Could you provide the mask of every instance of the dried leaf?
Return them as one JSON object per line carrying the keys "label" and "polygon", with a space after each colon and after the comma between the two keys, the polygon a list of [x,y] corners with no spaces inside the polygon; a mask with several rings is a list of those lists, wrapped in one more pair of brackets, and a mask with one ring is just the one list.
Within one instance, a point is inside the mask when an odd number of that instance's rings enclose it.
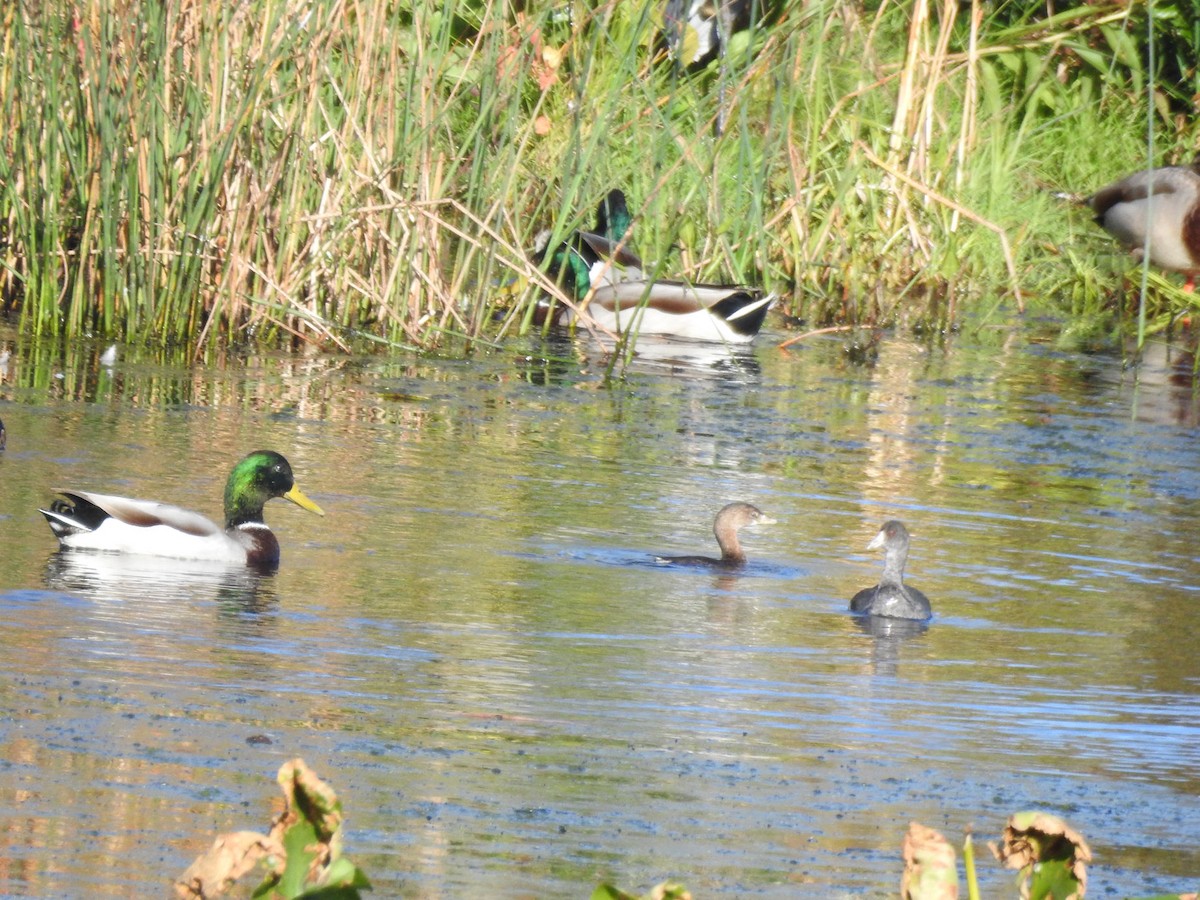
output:
{"label": "dried leaf", "polygon": [[194,862],[174,885],[178,900],[206,900],[225,894],[238,879],[265,860],[270,871],[252,896],[279,896],[291,898],[321,894],[328,897],[357,898],[359,889],[370,889],[370,884],[365,875],[341,855],[342,808],[336,794],[299,759],[293,759],[280,768],[277,778],[285,797],[286,807],[273,821],[269,835],[241,832],[220,836],[209,851]]}
{"label": "dried leaf", "polygon": [[596,887],[591,896],[590,900],[692,900],[692,895],[683,885],[673,882],[663,882],[651,889],[649,893],[640,898],[626,892],[611,884],[602,884]]}
{"label": "dried leaf", "polygon": [[252,870],[265,859],[277,874],[282,871],[285,849],[275,838],[247,831],[219,835],[209,850],[195,860],[175,882],[174,891],[178,900],[205,900],[225,894],[239,878]]}
{"label": "dried leaf", "polygon": [[1083,837],[1059,817],[1037,811],[1027,811],[1011,815],[1004,830],[1002,846],[989,845],[997,859],[1009,868],[1023,870],[1023,879],[1020,888],[1022,898],[1038,899],[1052,897],[1056,900],[1076,900],[1086,895],[1086,863],[1091,861],[1091,851]]}
{"label": "dried leaf", "polygon": [[903,843],[903,856],[905,867],[901,884],[901,895],[904,900],[957,900],[959,890],[955,849],[940,833],[917,822],[911,822]]}
{"label": "dried leaf", "polygon": [[[285,763],[278,772],[277,781],[283,791],[287,807],[284,813],[272,828],[272,835],[277,836],[282,832],[281,823],[285,829],[301,816],[311,822],[319,840],[326,843],[340,829],[343,819],[341,805],[333,789],[312,772],[302,759],[297,758]],[[290,821],[283,821],[290,816]]]}
{"label": "dried leaf", "polygon": [[692,900],[692,896],[688,890],[682,885],[674,882],[665,882],[655,886],[647,896],[647,900]]}

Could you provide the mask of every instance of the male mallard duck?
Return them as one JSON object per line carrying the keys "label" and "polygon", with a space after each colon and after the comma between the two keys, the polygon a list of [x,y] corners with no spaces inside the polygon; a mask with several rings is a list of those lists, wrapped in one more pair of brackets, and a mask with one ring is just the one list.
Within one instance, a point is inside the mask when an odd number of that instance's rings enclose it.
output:
{"label": "male mallard duck", "polygon": [[[582,299],[589,292],[592,267],[607,255],[611,256],[614,248],[631,231],[632,221],[623,192],[614,188],[598,205],[594,232],[575,231],[553,249],[543,248],[538,263],[545,262],[548,274],[569,293],[577,299]],[[630,250],[623,248],[620,258],[622,264],[640,268],[641,262]],[[588,238],[599,240],[602,248],[599,252],[592,249]]]}
{"label": "male mallard duck", "polygon": [[1183,290],[1192,291],[1200,271],[1200,157],[1190,165],[1163,167],[1140,171],[1101,189],[1084,201],[1095,214],[1095,221],[1130,249],[1139,260],[1148,252],[1151,263],[1162,268],[1183,273],[1188,277]]}
{"label": "male mallard duck", "polygon": [[738,532],[743,527],[756,524],[774,524],[775,520],[768,517],[753,505],[743,502],[733,502],[725,506],[717,513],[714,524],[714,534],[722,552],[721,558],[701,556],[655,556],[656,562],[663,564],[698,566],[727,569],[739,568],[746,563],[746,556],[740,544]]}
{"label": "male mallard duck", "polygon": [[663,5],[663,38],[670,52],[681,65],[698,68],[716,56],[719,52],[724,53],[732,34],[749,28],[754,20],[762,16],[763,4],[748,0],[722,0],[714,3],[710,0],[667,0]]}
{"label": "male mallard duck", "polygon": [[903,574],[909,546],[909,535],[904,525],[898,520],[890,520],[884,524],[876,536],[868,545],[867,550],[885,548],[885,560],[883,574],[877,586],[859,591],[850,602],[850,611],[864,615],[917,620],[927,620],[932,614],[929,600],[922,592],[903,583]]}
{"label": "male mallard duck", "polygon": [[68,500],[55,500],[49,510],[41,510],[63,548],[96,550],[196,560],[208,560],[270,567],[278,563],[280,552],[278,541],[263,519],[263,507],[270,498],[281,497],[323,517],[323,511],[296,486],[288,460],[273,451],[255,451],[236,464],[227,481],[224,500],[225,524],[224,529],[200,514],[169,504],[80,491],[60,491]]}
{"label": "male mallard duck", "polygon": [[[732,285],[695,284],[682,281],[647,278],[642,261],[628,246],[621,246],[632,224],[623,193],[613,189],[598,206],[596,232],[576,232],[554,250],[541,252],[549,274],[580,300],[590,295],[586,311],[601,327],[617,333],[625,332],[734,343],[749,343],[759,331],[774,298],[760,290]],[[567,324],[574,319],[574,311],[566,308],[558,313]]]}

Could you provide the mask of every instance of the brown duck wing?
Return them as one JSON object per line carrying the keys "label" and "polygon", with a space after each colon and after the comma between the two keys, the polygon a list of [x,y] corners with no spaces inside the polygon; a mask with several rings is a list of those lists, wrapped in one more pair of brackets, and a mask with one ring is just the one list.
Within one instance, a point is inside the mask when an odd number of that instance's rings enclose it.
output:
{"label": "brown duck wing", "polygon": [[1152,196],[1173,194],[1189,188],[1198,178],[1191,168],[1177,167],[1168,167],[1135,173],[1120,181],[1100,189],[1087,201],[1099,221],[1103,220],[1107,212],[1117,205],[1145,200]]}
{"label": "brown duck wing", "polygon": [[80,499],[97,507],[113,518],[135,527],[149,527],[161,525],[173,528],[187,534],[202,537],[222,534],[223,530],[218,525],[202,515],[180,507],[155,501],[148,501],[81,491],[59,490],[64,496]]}
{"label": "brown duck wing", "polygon": [[617,265],[624,268],[633,268],[641,270],[644,266],[640,258],[626,246],[621,245],[618,251],[618,243],[603,236],[589,232],[579,232],[579,237],[599,259],[611,260]]}

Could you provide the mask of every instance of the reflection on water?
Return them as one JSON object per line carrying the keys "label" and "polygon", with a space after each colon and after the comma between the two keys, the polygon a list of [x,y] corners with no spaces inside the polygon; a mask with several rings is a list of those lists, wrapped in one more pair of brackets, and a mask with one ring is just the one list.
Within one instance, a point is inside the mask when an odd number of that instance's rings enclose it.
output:
{"label": "reflection on water", "polygon": [[871,667],[874,674],[887,675],[896,675],[901,657],[901,650],[905,642],[924,635],[930,625],[927,621],[871,616],[855,616],[852,621],[863,633],[871,638]]}
{"label": "reflection on water", "polygon": [[1138,372],[1133,398],[1133,412],[1140,420],[1195,428],[1200,422],[1200,382],[1197,378],[1197,362],[1195,352],[1166,343],[1151,343],[1146,346]]}
{"label": "reflection on water", "polygon": [[746,345],[730,345],[711,342],[691,342],[656,336],[641,336],[632,349],[605,339],[591,341],[573,340],[556,331],[536,347],[536,353],[518,358],[518,364],[523,367],[532,383],[545,386],[574,384],[593,376],[625,377],[640,374],[669,374],[729,383],[755,384],[761,376],[761,366],[753,349]]}
{"label": "reflection on water", "polygon": [[44,578],[45,585],[50,589],[87,597],[99,602],[118,602],[128,598],[150,598],[155,606],[174,616],[186,603],[209,602],[252,610],[268,609],[277,599],[269,575],[261,574],[248,567],[198,560],[161,559],[149,556],[126,556],[103,552],[61,551],[52,554],[47,562]]}
{"label": "reflection on water", "polygon": [[[385,896],[576,896],[604,877],[637,888],[679,877],[698,895],[812,897],[895,892],[902,832],[914,817],[948,834],[996,835],[1008,813],[1037,805],[1065,815],[1093,844],[1095,890],[1137,894],[1186,889],[1200,865],[1200,676],[1194,524],[1200,505],[1196,383],[1173,350],[1132,371],[1115,358],[1061,354],[1010,335],[987,345],[881,341],[873,367],[855,365],[835,338],[781,352],[640,342],[628,366],[570,340],[523,341],[467,361],[406,357],[216,357],[193,367],[124,347],[109,370],[100,347],[23,348],[0,332],[0,348],[13,351],[0,383],[9,447],[0,457],[0,895],[153,896],[222,830],[266,827],[280,762],[298,754],[339,790],[349,816],[347,847]],[[58,551],[37,510],[61,484],[178,501],[215,516],[230,463],[257,446],[285,451],[328,517],[272,516],[284,555],[276,574]],[[929,624],[849,617],[849,597],[878,578],[879,558],[864,548],[883,520],[902,517],[914,534],[907,571],[934,604]],[[653,566],[654,554],[706,547],[714,510],[733,498],[753,501],[779,522],[754,534],[748,569],[734,578]],[[983,863],[985,892],[1003,896],[1010,876]]]}

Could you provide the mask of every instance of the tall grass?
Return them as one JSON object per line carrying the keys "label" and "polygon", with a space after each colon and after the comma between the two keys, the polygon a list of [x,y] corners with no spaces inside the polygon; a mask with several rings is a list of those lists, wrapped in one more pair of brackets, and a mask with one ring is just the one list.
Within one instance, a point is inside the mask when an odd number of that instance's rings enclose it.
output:
{"label": "tall grass", "polygon": [[[982,3],[780,2],[758,26],[734,35],[721,59],[687,72],[660,55],[659,4],[503,3],[496,0],[257,0],[249,3],[17,0],[0,10],[0,296],[34,334],[97,333],[194,345],[259,337],[345,348],[365,340],[427,348],[461,337],[489,340],[529,327],[531,302],[550,286],[525,253],[542,228],[559,235],[590,221],[596,202],[613,185],[631,198],[638,252],[672,275],[762,283],[783,295],[782,310],[816,324],[907,319],[935,328],[1019,309],[1027,300],[1076,314],[1104,309],[1121,281],[1121,256],[1085,219],[1051,203],[1046,186],[1086,189],[1142,164],[1147,72],[1136,51],[1137,5],[1086,5],[1048,17]],[[1166,99],[1153,112],[1162,147],[1176,151],[1194,134]]]}

